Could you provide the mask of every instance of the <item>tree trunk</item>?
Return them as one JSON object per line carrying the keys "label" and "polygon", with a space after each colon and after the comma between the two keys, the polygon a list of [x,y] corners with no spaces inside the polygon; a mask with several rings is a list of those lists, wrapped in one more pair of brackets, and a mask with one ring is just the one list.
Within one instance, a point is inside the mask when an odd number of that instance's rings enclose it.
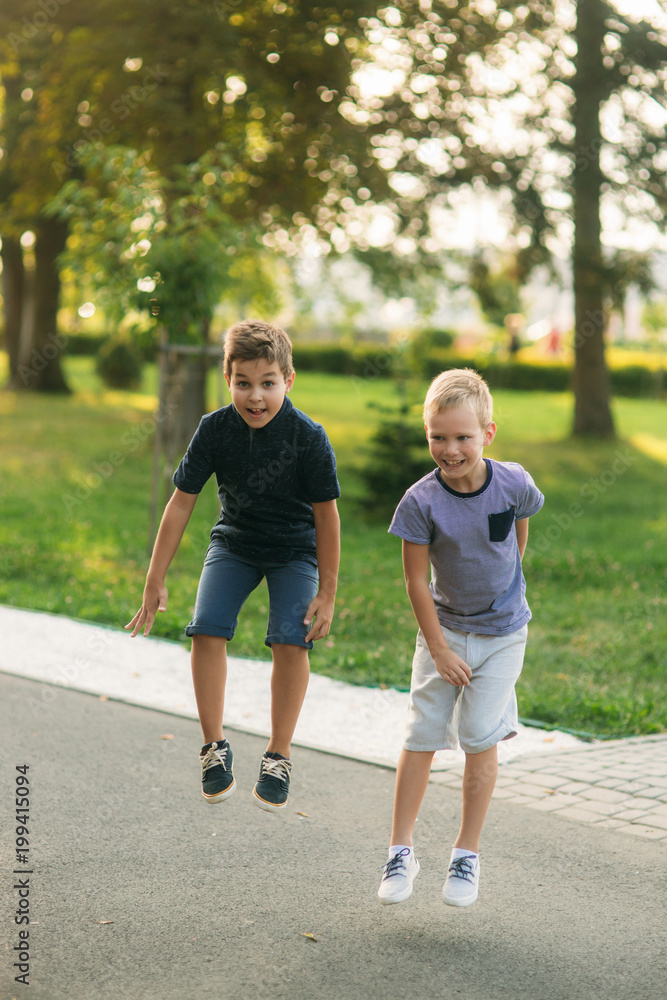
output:
{"label": "tree trunk", "polygon": [[168,463],[175,463],[172,472],[182,457],[206,409],[205,389],[209,360],[205,353],[186,353],[177,345],[173,345],[167,356],[167,381],[165,407],[165,443]]}
{"label": "tree trunk", "polygon": [[600,150],[602,143],[600,124],[600,109],[604,96],[603,86],[604,74],[601,51],[605,28],[606,4],[601,0],[586,0],[577,4],[577,40],[576,73],[572,84],[575,100],[573,118],[575,129],[575,163],[573,171],[574,230],[573,273],[575,309],[575,361],[573,383],[575,401],[574,434],[584,436],[613,437],[615,432],[610,406],[610,382],[605,360],[604,336],[606,324],[604,303],[605,277],[602,257],[600,207],[603,178],[600,166]]}
{"label": "tree trunk", "polygon": [[21,344],[21,361],[18,367],[19,387],[41,392],[71,392],[65,380],[60,361],[62,351],[67,342],[66,336],[59,334],[57,328],[57,318],[60,290],[60,279],[57,258],[65,246],[68,228],[67,224],[55,219],[43,219],[35,228],[36,235],[35,254],[35,307],[29,346],[25,342]]}
{"label": "tree trunk", "polygon": [[8,388],[14,388],[18,375],[19,353],[25,281],[25,274],[22,249],[19,240],[6,236],[2,238],[2,283],[4,310],[4,344],[8,355],[9,369]]}

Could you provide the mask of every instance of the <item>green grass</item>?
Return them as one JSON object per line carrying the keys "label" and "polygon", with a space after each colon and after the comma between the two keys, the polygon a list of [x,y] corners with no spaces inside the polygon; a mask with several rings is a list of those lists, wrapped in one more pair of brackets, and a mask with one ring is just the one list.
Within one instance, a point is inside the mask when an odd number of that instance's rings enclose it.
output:
{"label": "green grass", "polygon": [[[621,439],[611,444],[588,444],[567,439],[573,401],[567,394],[502,392],[496,394],[497,436],[489,455],[525,464],[548,499],[542,512],[533,519],[525,566],[533,617],[524,671],[517,690],[521,716],[600,734],[640,734],[667,730],[665,600],[667,422],[667,407],[655,401],[617,400],[615,414]],[[85,357],[66,360],[73,397],[0,394],[0,436],[3,458],[3,488],[0,497],[0,602],[122,626],[139,607],[146,565],[152,464],[154,371],[148,367],[141,393],[105,392]],[[378,417],[367,402],[393,404],[391,382],[298,373],[292,401],[325,425],[337,453],[342,490],[343,557],[335,627],[329,640],[317,644],[311,659],[313,670],[356,683],[408,686],[416,626],[403,587],[399,541],[388,534],[386,521],[367,524],[357,512],[361,485],[357,473]],[[209,530],[218,515],[214,483],[207,484],[168,578],[169,607],[154,629],[155,634],[180,640],[191,611]],[[231,649],[236,656],[267,657],[263,641],[269,600],[263,584],[247,602]],[[216,403],[215,381],[212,377],[210,403]],[[413,387],[416,401],[425,387]]]}

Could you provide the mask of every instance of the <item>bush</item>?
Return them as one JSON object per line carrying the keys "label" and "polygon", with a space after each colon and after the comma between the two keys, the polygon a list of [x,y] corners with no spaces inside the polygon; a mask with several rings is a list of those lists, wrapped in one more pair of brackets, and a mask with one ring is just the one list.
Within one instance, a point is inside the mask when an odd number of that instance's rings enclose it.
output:
{"label": "bush", "polygon": [[[325,372],[331,374],[341,374],[369,380],[400,375],[410,371],[429,381],[442,371],[453,368],[472,368],[485,378],[492,389],[565,392],[571,390],[572,366],[562,363],[540,363],[511,360],[504,361],[491,357],[474,358],[455,356],[446,347],[432,345],[425,354],[421,337],[427,335],[443,342],[453,335],[444,331],[427,331],[408,344],[406,350],[399,344],[362,344],[349,348],[333,343],[307,343],[294,345],[294,362],[297,370]],[[611,388],[614,395],[649,398],[662,397],[664,393],[663,374],[640,365],[629,365],[610,370]]]}
{"label": "bush", "polygon": [[97,354],[101,346],[106,342],[106,338],[102,335],[77,333],[67,334],[67,339],[66,350],[68,355],[87,356],[93,356]]}
{"label": "bush", "polygon": [[612,369],[610,373],[611,386],[613,395],[631,397],[662,397],[664,390],[663,372],[659,371],[653,371],[641,365],[629,365],[624,367]]}
{"label": "bush", "polygon": [[135,389],[140,386],[142,374],[142,358],[136,347],[127,338],[109,339],[98,352],[96,369],[106,386],[111,388],[122,389]]}
{"label": "bush", "polygon": [[404,365],[402,348],[398,345],[365,343],[348,348],[336,343],[297,343],[293,344],[293,357],[295,369],[305,371],[319,371],[331,374],[341,374],[366,379],[372,379],[393,375],[396,363]]}
{"label": "bush", "polygon": [[359,471],[359,475],[366,488],[366,494],[360,504],[368,517],[385,519],[392,514],[401,498],[409,487],[433,469],[434,464],[427,450],[424,429],[414,418],[410,419],[410,407],[405,403],[392,410],[382,407],[377,407],[386,415],[380,422],[371,440],[364,466]]}

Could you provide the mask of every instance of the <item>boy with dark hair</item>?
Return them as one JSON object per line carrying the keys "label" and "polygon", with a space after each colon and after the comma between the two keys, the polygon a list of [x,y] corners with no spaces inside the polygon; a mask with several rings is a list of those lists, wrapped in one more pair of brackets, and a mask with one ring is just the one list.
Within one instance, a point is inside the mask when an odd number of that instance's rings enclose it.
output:
{"label": "boy with dark hair", "polygon": [[291,741],[309,681],[309,649],[329,632],[333,616],[339,560],[340,532],[336,500],[340,494],[334,454],[323,427],[292,406],[287,396],[294,383],[290,338],[281,328],[253,319],[232,325],[225,338],[225,377],[231,393],[231,404],[204,416],[173,478],[176,489],[163,514],[146,580],[141,608],[126,628],[149,635],[157,611],[165,611],[168,596],[164,580],[202,488],[212,474],[216,475],[221,514],[212,531],[197,594],[194,615],[185,633],[192,637],[192,675],[204,743],[201,750],[202,794],[208,803],[226,800],[234,791],[233,754],[222,728],[227,662],[226,648],[235,631],[239,611],[252,590],[266,577],[271,601],[265,643],[272,650],[271,735],[253,792],[255,804],[268,811],[280,811],[287,805],[291,770]]}

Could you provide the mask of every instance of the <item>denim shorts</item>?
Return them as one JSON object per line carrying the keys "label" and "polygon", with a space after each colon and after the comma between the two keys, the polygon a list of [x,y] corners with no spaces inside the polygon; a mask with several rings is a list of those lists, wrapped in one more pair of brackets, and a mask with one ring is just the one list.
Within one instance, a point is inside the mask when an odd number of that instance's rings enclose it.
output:
{"label": "denim shorts", "polygon": [[280,564],[246,559],[231,552],[218,541],[212,541],[208,548],[199,583],[193,618],[186,628],[186,635],[206,634],[232,639],[237,625],[239,612],[249,595],[266,576],[269,593],[269,616],[265,645],[290,644],[312,649],[313,641],[304,641],[309,628],[303,623],[306,611],[318,588],[318,572],[315,564],[307,560],[296,560]]}
{"label": "denim shorts", "polygon": [[527,626],[508,635],[496,636],[459,632],[441,626],[448,646],[471,667],[472,675],[468,686],[453,686],[439,675],[422,634],[418,634],[412,669],[411,687],[405,737],[403,748],[412,751],[431,751],[462,748],[466,753],[480,753],[517,734],[518,716],[515,685],[522,669],[527,636]]}

